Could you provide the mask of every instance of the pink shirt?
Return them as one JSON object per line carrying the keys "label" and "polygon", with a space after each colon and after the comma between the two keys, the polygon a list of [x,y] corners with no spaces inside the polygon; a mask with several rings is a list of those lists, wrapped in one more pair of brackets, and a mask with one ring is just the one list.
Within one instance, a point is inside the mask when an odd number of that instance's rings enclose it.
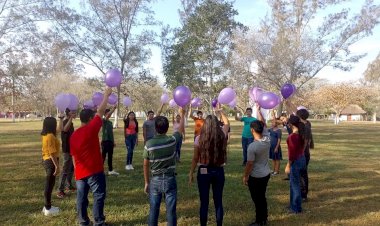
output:
{"label": "pink shirt", "polygon": [[136,125],[134,121],[130,121],[129,124],[128,128],[126,128],[126,133],[127,135],[131,135],[136,134]]}

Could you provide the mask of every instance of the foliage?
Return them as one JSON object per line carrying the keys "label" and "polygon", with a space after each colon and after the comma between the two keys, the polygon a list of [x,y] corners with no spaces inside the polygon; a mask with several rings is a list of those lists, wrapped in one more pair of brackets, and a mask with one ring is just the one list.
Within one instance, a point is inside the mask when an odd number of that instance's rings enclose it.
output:
{"label": "foliage", "polygon": [[282,1],[270,0],[271,14],[262,20],[259,27],[250,31],[246,36],[239,34],[237,45],[242,47],[237,50],[245,50],[236,53],[242,58],[250,60],[256,70],[247,72],[253,73],[254,80],[260,80],[264,87],[273,85],[278,91],[284,83],[289,82],[296,84],[299,89],[308,81],[313,78],[325,67],[333,67],[347,71],[364,55],[353,54],[348,48],[360,40],[371,34],[372,29],[379,23],[380,13],[380,6],[369,0],[365,2],[358,14],[352,15],[347,8],[327,14],[321,23],[316,23],[315,18],[333,7],[339,6],[346,1],[336,0],[328,0],[318,1],[306,0],[294,1],[288,0]]}

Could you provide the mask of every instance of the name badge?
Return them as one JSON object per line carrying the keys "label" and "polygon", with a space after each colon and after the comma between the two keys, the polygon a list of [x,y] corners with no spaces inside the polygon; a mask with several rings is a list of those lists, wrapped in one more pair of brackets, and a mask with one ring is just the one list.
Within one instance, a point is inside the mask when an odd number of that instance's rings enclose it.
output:
{"label": "name badge", "polygon": [[200,170],[200,174],[207,174],[208,172],[207,173],[207,168],[201,168]]}

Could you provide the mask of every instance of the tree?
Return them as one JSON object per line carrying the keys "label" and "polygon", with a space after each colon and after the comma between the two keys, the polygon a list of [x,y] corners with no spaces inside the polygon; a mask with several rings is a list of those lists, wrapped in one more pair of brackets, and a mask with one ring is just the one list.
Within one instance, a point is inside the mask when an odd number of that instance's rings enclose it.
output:
{"label": "tree", "polygon": [[335,112],[336,116],[335,120],[335,124],[339,124],[339,117],[341,113],[344,108],[351,104],[357,104],[362,106],[366,104],[367,101],[373,97],[371,90],[363,86],[350,84],[351,83],[337,83],[339,84],[326,85],[316,90],[310,94],[310,102],[318,106],[324,105],[325,107],[329,108]]}
{"label": "tree", "polygon": [[233,32],[242,25],[234,20],[234,16],[238,14],[233,8],[232,3],[214,0],[205,0],[197,5],[198,1],[181,1],[184,5],[184,10],[180,12],[182,20],[183,27],[177,31],[174,36],[174,43],[170,46],[164,46],[164,51],[166,54],[163,68],[166,81],[169,88],[173,88],[180,84],[189,86],[194,93],[199,95],[204,94],[203,99],[209,103],[218,91],[220,87],[216,87],[215,84],[222,82],[226,75],[228,75],[226,67],[229,55],[233,47],[232,36]]}
{"label": "tree", "polygon": [[372,113],[372,119],[375,123],[377,119],[377,114],[380,114],[380,52],[377,57],[374,61],[369,64],[365,72],[364,73],[364,82],[363,80],[364,85],[368,86],[372,88],[374,94],[375,94],[373,99],[365,106],[365,109],[371,113]]}
{"label": "tree", "polygon": [[[49,0],[45,0],[45,4],[42,10],[45,16],[53,21],[57,32],[62,38],[70,44],[70,49],[74,57],[78,60],[84,63],[96,67],[103,75],[109,68],[119,68],[122,72],[126,81],[129,81],[131,77],[137,75],[136,70],[141,68],[144,63],[149,59],[150,50],[146,48],[154,42],[155,34],[149,27],[157,24],[153,17],[153,13],[148,6],[151,0],[90,0],[82,1],[79,7],[72,7],[66,5],[64,0],[57,1]],[[119,103],[118,105],[114,125],[116,128],[118,125],[118,121]],[[118,87],[118,99],[120,99],[120,87]],[[75,5],[76,4],[73,0],[71,3]]]}
{"label": "tree", "polygon": [[331,13],[324,17],[323,21],[320,23],[314,19],[321,13],[344,2],[340,0],[323,0],[319,1],[309,0],[301,0],[297,1],[289,0],[280,1],[274,0],[268,0],[271,10],[271,14],[262,20],[260,26],[241,38],[237,44],[240,49],[246,49],[240,54],[244,54],[243,58],[252,59],[252,63],[257,70],[251,72],[256,80],[260,80],[264,86],[274,86],[278,91],[284,83],[289,82],[294,83],[299,89],[307,82],[314,77],[324,68],[329,66],[344,70],[350,70],[353,63],[356,63],[363,55],[353,54],[348,47],[370,35],[374,27],[379,24],[380,12],[380,6],[373,3],[373,1],[367,0],[358,14],[351,16],[348,9],[343,9],[338,12]]}

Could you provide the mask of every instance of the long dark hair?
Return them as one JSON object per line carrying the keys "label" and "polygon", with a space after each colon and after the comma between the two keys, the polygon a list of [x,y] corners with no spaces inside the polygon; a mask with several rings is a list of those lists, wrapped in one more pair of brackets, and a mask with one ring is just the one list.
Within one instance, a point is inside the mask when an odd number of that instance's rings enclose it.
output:
{"label": "long dark hair", "polygon": [[133,114],[135,115],[134,120],[136,126],[135,130],[137,134],[139,129],[138,124],[138,122],[136,118],[136,114],[132,111],[131,112],[130,111],[126,117],[124,117],[124,130],[129,127],[129,118],[130,114],[134,113]]}
{"label": "long dark hair", "polygon": [[53,117],[46,117],[43,122],[43,127],[41,133],[43,136],[48,134],[51,133],[55,136],[56,136],[57,120]]}
{"label": "long dark hair", "polygon": [[302,139],[301,139],[303,143],[301,144],[303,145],[308,142],[311,138],[311,135],[306,128],[304,123],[302,122],[301,121],[299,117],[294,115],[291,115],[288,121],[288,123],[298,128],[298,132]]}
{"label": "long dark hair", "polygon": [[216,166],[225,163],[227,154],[227,140],[225,135],[220,125],[219,121],[217,117],[213,115],[208,115],[206,118],[201,130],[199,141],[199,146],[200,158],[208,160],[210,166]]}

